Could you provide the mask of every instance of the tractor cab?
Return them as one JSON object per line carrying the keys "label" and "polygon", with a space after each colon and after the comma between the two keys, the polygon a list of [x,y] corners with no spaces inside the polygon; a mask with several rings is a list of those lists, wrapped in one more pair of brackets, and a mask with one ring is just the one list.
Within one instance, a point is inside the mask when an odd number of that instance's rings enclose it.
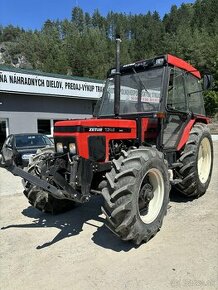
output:
{"label": "tractor cab", "polygon": [[[102,97],[96,105],[95,116],[100,118],[135,119],[137,124],[137,139],[139,144],[149,144],[156,145],[158,149],[173,149],[174,151],[181,148],[187,140],[182,138],[184,129],[191,121],[192,126],[195,120],[199,120],[207,124],[208,120],[205,115],[200,72],[188,63],[174,56],[169,54],[162,56],[156,57],[152,59],[144,60],[129,64],[120,66],[119,75],[114,68],[109,71],[107,80]],[[117,76],[119,85],[118,96],[116,96],[116,80]]]}

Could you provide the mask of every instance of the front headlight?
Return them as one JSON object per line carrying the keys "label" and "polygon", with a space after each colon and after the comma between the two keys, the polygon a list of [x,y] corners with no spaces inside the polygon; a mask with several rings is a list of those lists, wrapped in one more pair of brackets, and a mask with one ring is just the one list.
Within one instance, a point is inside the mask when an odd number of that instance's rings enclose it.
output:
{"label": "front headlight", "polygon": [[59,142],[56,144],[56,147],[57,153],[63,153],[63,144]]}
{"label": "front headlight", "polygon": [[72,154],[76,154],[76,144],[74,143],[69,143],[69,152]]}

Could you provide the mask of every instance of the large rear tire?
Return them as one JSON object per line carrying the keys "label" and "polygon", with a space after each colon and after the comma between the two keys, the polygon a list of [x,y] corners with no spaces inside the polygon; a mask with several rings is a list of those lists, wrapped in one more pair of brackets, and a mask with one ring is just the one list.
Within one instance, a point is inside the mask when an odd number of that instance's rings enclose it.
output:
{"label": "large rear tire", "polygon": [[189,138],[183,150],[179,159],[182,165],[176,172],[176,177],[183,180],[174,187],[185,196],[194,198],[202,196],[206,191],[209,185],[212,173],[213,161],[213,147],[212,140],[209,129],[206,124],[200,123],[196,123],[191,130]]}
{"label": "large rear tire", "polygon": [[113,167],[110,173],[106,173],[107,185],[102,191],[105,201],[104,206],[102,210],[106,217],[106,224],[112,232],[113,232],[123,240],[131,240],[137,245],[146,242],[154,236],[161,227],[165,215],[167,211],[167,207],[169,199],[169,189],[170,189],[167,163],[164,159],[163,154],[152,148],[147,148],[143,147],[138,149],[132,150],[127,152],[123,151],[121,157],[117,160],[113,160]]}
{"label": "large rear tire", "polygon": [[[65,199],[57,199],[52,196],[47,192],[34,185],[27,181],[23,180],[25,190],[23,192],[27,198],[30,204],[37,209],[43,212],[54,214],[65,212],[71,209],[75,206],[75,202]],[[27,172],[31,173],[33,175],[40,177],[40,168],[43,162],[43,159],[47,158],[50,155],[54,153],[54,149],[50,148],[48,149],[46,148],[41,150],[38,154],[33,157],[33,159],[29,165],[27,169]]]}

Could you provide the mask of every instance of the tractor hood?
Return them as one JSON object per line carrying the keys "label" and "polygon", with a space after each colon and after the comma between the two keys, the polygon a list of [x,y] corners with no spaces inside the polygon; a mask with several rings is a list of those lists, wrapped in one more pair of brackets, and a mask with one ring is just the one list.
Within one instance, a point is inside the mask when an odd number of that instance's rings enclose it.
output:
{"label": "tractor hood", "polygon": [[77,132],[84,133],[93,132],[98,134],[99,133],[129,133],[136,130],[136,122],[135,120],[105,119],[85,119],[81,120],[74,120],[60,121],[56,123],[55,122],[54,135],[55,136],[59,135],[59,133],[70,133]]}
{"label": "tractor hood", "polygon": [[54,131],[54,139],[56,148],[57,148],[57,144],[63,146],[64,151],[62,152],[66,153],[70,146],[75,146],[72,143],[76,145],[76,153],[80,156],[84,158],[93,160],[98,161],[109,161],[109,152],[110,142],[113,140],[135,140],[137,135],[136,130],[136,120],[114,119],[93,119],[75,120],[60,121],[55,124]]}

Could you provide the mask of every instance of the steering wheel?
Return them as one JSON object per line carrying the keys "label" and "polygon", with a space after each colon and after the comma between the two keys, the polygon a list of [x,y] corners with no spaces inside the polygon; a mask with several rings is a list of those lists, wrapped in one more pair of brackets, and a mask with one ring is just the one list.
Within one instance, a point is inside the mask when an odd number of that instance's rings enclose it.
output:
{"label": "steering wheel", "polygon": [[[152,110],[156,111],[157,110],[156,105],[156,103],[152,104],[154,103],[147,102],[142,102],[144,103],[141,103],[139,108],[138,108],[138,104],[137,103],[136,107],[139,109],[136,111],[145,112],[149,110],[154,111]],[[148,106],[147,110],[145,106],[147,106],[147,105],[151,107],[149,108]]]}

